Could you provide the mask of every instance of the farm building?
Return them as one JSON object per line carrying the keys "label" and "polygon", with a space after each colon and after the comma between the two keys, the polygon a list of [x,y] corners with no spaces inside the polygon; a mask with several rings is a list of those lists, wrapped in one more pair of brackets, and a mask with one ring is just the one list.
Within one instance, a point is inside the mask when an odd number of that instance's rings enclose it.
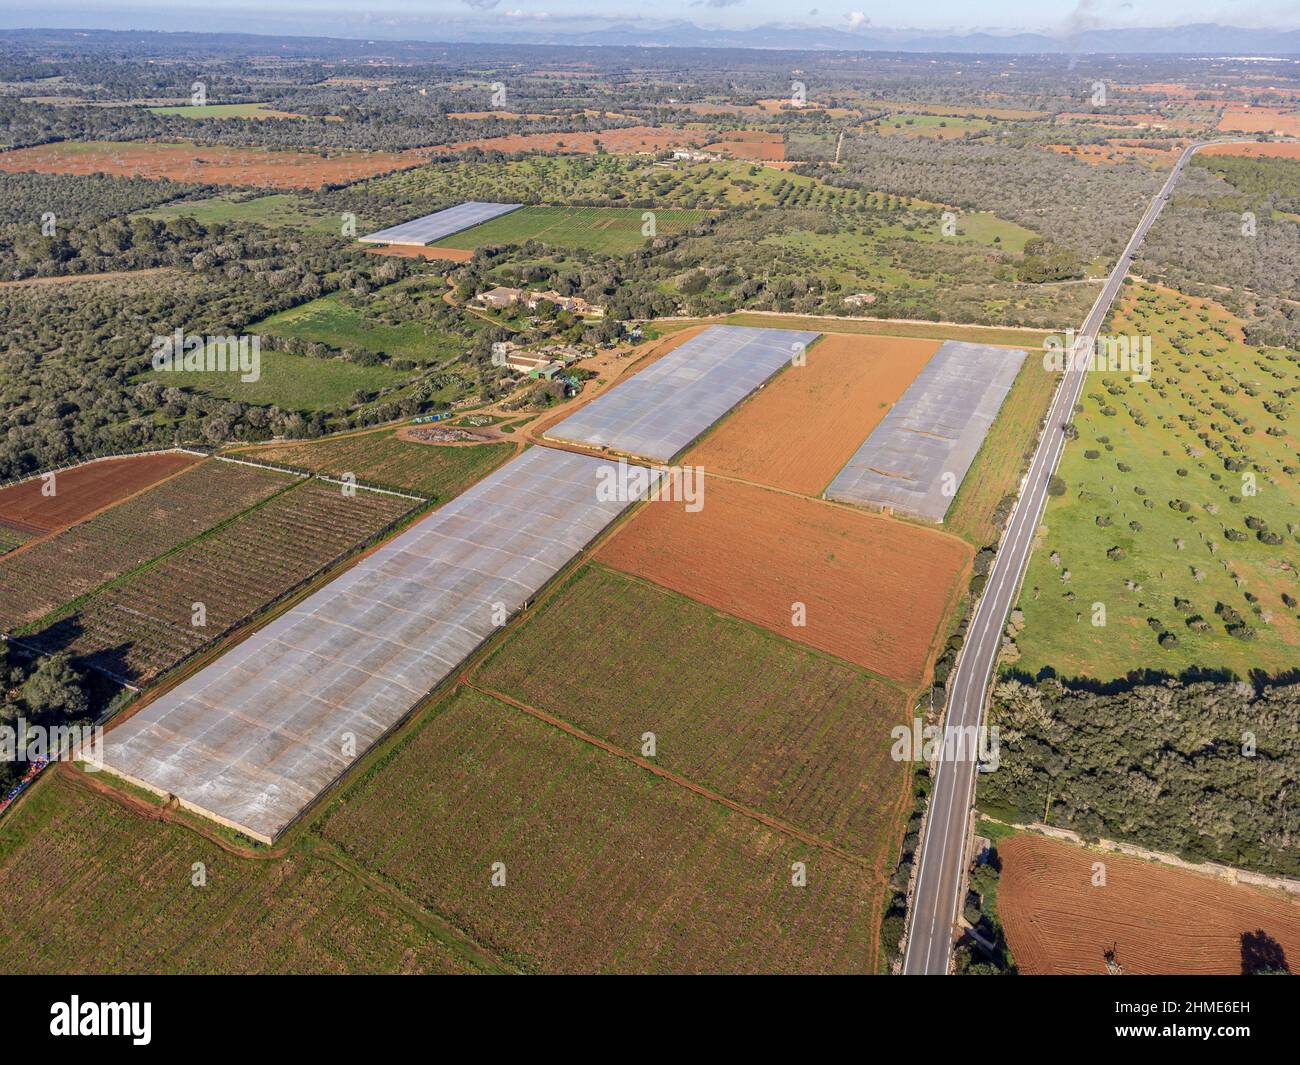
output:
{"label": "farm building", "polygon": [[474,296],[475,301],[494,308],[503,308],[512,306],[524,298],[524,290],[499,286]]}

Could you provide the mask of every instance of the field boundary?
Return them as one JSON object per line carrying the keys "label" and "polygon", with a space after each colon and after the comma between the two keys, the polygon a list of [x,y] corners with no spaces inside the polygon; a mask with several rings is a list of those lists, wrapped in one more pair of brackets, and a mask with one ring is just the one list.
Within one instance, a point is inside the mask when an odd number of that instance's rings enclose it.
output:
{"label": "field boundary", "polygon": [[0,491],[44,477],[50,474],[113,459],[140,457],[157,454],[178,453],[188,454],[203,458],[220,457],[198,448],[176,445],[176,446],[107,453],[80,459],[0,483]]}
{"label": "field boundary", "polygon": [[1241,867],[1218,862],[1190,862],[1175,855],[1142,847],[1138,845],[1105,838],[1089,839],[1074,831],[1038,822],[1022,823],[1007,823],[977,808],[976,813],[979,819],[1008,827],[1020,832],[1038,835],[1058,841],[1073,844],[1085,850],[1102,850],[1215,878],[1234,884],[1245,884],[1257,887],[1280,890],[1300,897],[1300,879],[1261,873]]}

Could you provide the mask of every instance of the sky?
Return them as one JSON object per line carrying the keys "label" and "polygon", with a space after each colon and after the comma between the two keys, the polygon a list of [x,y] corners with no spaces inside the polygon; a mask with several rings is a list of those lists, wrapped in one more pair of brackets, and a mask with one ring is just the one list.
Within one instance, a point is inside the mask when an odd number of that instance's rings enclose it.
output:
{"label": "sky", "polygon": [[1300,27],[1300,4],[1293,0],[925,0],[907,5],[870,3],[865,0],[662,0],[649,5],[642,0],[283,0],[9,0],[0,0],[0,25],[103,28],[176,29],[182,17],[191,30],[228,30],[237,28],[242,14],[262,32],[267,24],[277,25],[280,32],[316,34],[336,19],[340,36],[361,36],[367,23],[388,38],[402,25],[436,26],[439,19],[490,26],[548,23],[556,28],[590,19],[679,19],[712,26],[742,28],[774,23],[791,23],[867,32],[888,28],[1003,32],[1024,30],[1060,34],[1075,30],[1132,26],[1155,27],[1203,22],[1240,26],[1288,29]]}

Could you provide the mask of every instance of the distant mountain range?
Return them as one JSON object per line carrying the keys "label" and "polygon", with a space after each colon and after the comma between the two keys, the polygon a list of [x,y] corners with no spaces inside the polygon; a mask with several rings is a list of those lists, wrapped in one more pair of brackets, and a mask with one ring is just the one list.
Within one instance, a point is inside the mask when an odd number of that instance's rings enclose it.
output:
{"label": "distant mountain range", "polygon": [[[165,42],[172,47],[212,35],[254,40],[259,36],[277,36],[283,49],[310,47],[311,40],[330,39],[334,50],[347,52],[381,43],[415,53],[439,44],[554,45],[575,47],[714,48],[863,51],[1000,55],[1176,55],[1258,57],[1300,57],[1300,30],[1270,30],[1203,24],[1164,28],[1095,29],[1058,37],[1041,33],[935,32],[867,26],[855,30],[775,23],[744,29],[702,27],[686,20],[591,18],[522,19],[504,16],[463,19],[408,15],[385,17],[371,12],[322,16],[243,12],[237,17],[217,7],[198,18],[193,8],[152,10],[149,15],[111,9],[62,11],[61,0],[52,0],[47,16],[26,16],[14,11],[0,11],[0,32],[10,39],[69,40],[72,35],[93,35],[87,44],[103,44],[96,31],[118,37]],[[19,22],[43,19],[63,26],[37,30],[18,28]]]}
{"label": "distant mountain range", "polygon": [[703,28],[685,20],[651,25],[639,21],[613,24],[587,31],[552,28],[536,23],[517,28],[486,28],[462,24],[445,25],[440,38],[470,42],[660,47],[700,47],[989,54],[1188,54],[1216,56],[1300,56],[1300,30],[1274,31],[1201,24],[1176,27],[1093,30],[1057,37],[1036,33],[926,33],[918,30],[869,29],[859,31],[776,24],[738,30]]}

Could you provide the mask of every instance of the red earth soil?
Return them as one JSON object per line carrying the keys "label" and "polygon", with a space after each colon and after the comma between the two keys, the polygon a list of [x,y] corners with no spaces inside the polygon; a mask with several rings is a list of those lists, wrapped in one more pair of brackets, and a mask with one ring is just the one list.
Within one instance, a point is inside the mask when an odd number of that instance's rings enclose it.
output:
{"label": "red earth soil", "polygon": [[[883,517],[742,483],[705,476],[702,508],[688,513],[683,502],[650,501],[596,553],[598,559],[806,645],[813,646],[905,684],[919,683],[928,665],[931,647],[954,601],[957,588],[971,560],[971,549],[953,536]],[[796,604],[803,604],[804,624],[796,624]]]}
{"label": "red earth soil", "polygon": [[722,154],[738,159],[770,160],[779,161],[785,158],[783,138],[781,134],[756,131],[731,131],[726,133],[718,140],[705,146],[706,151]]}
{"label": "red earth soil", "polygon": [[0,522],[25,531],[43,534],[66,528],[201,461],[200,456],[178,452],[109,459],[84,464],[55,473],[54,496],[42,495],[46,481],[40,477],[0,490]]}
{"label": "red earth soil", "polygon": [[736,477],[808,495],[819,495],[873,430],[939,347],[940,341],[830,333],[808,349],[806,366],[788,366],[773,382],[753,395],[687,456],[687,462]]}
{"label": "red earth soil", "polygon": [[[1255,955],[1270,939],[1281,947],[1293,971],[1300,966],[1300,898],[1177,868],[1082,847],[1028,833],[998,843],[1002,867],[997,904],[1015,963],[1023,974],[1106,974],[1105,953],[1110,950],[1125,974],[1240,974],[1247,954]],[[1094,862],[1105,863],[1105,886],[1094,886]]]}
{"label": "red earth soil", "polygon": [[384,245],[365,249],[371,254],[409,258],[420,258],[431,261],[467,262],[473,259],[473,250],[429,247],[406,245]]}
{"label": "red earth soil", "polygon": [[318,188],[326,184],[343,184],[427,162],[427,149],[401,152],[357,152],[325,158],[310,153],[253,148],[203,147],[188,143],[104,142],[91,145],[56,143],[0,153],[0,171],[86,175],[96,173],[202,183],[279,188]]}
{"label": "red earth soil", "polygon": [[1300,143],[1279,142],[1274,143],[1238,144],[1216,145],[1202,150],[1201,155],[1229,155],[1256,158],[1269,158],[1300,159]]}

